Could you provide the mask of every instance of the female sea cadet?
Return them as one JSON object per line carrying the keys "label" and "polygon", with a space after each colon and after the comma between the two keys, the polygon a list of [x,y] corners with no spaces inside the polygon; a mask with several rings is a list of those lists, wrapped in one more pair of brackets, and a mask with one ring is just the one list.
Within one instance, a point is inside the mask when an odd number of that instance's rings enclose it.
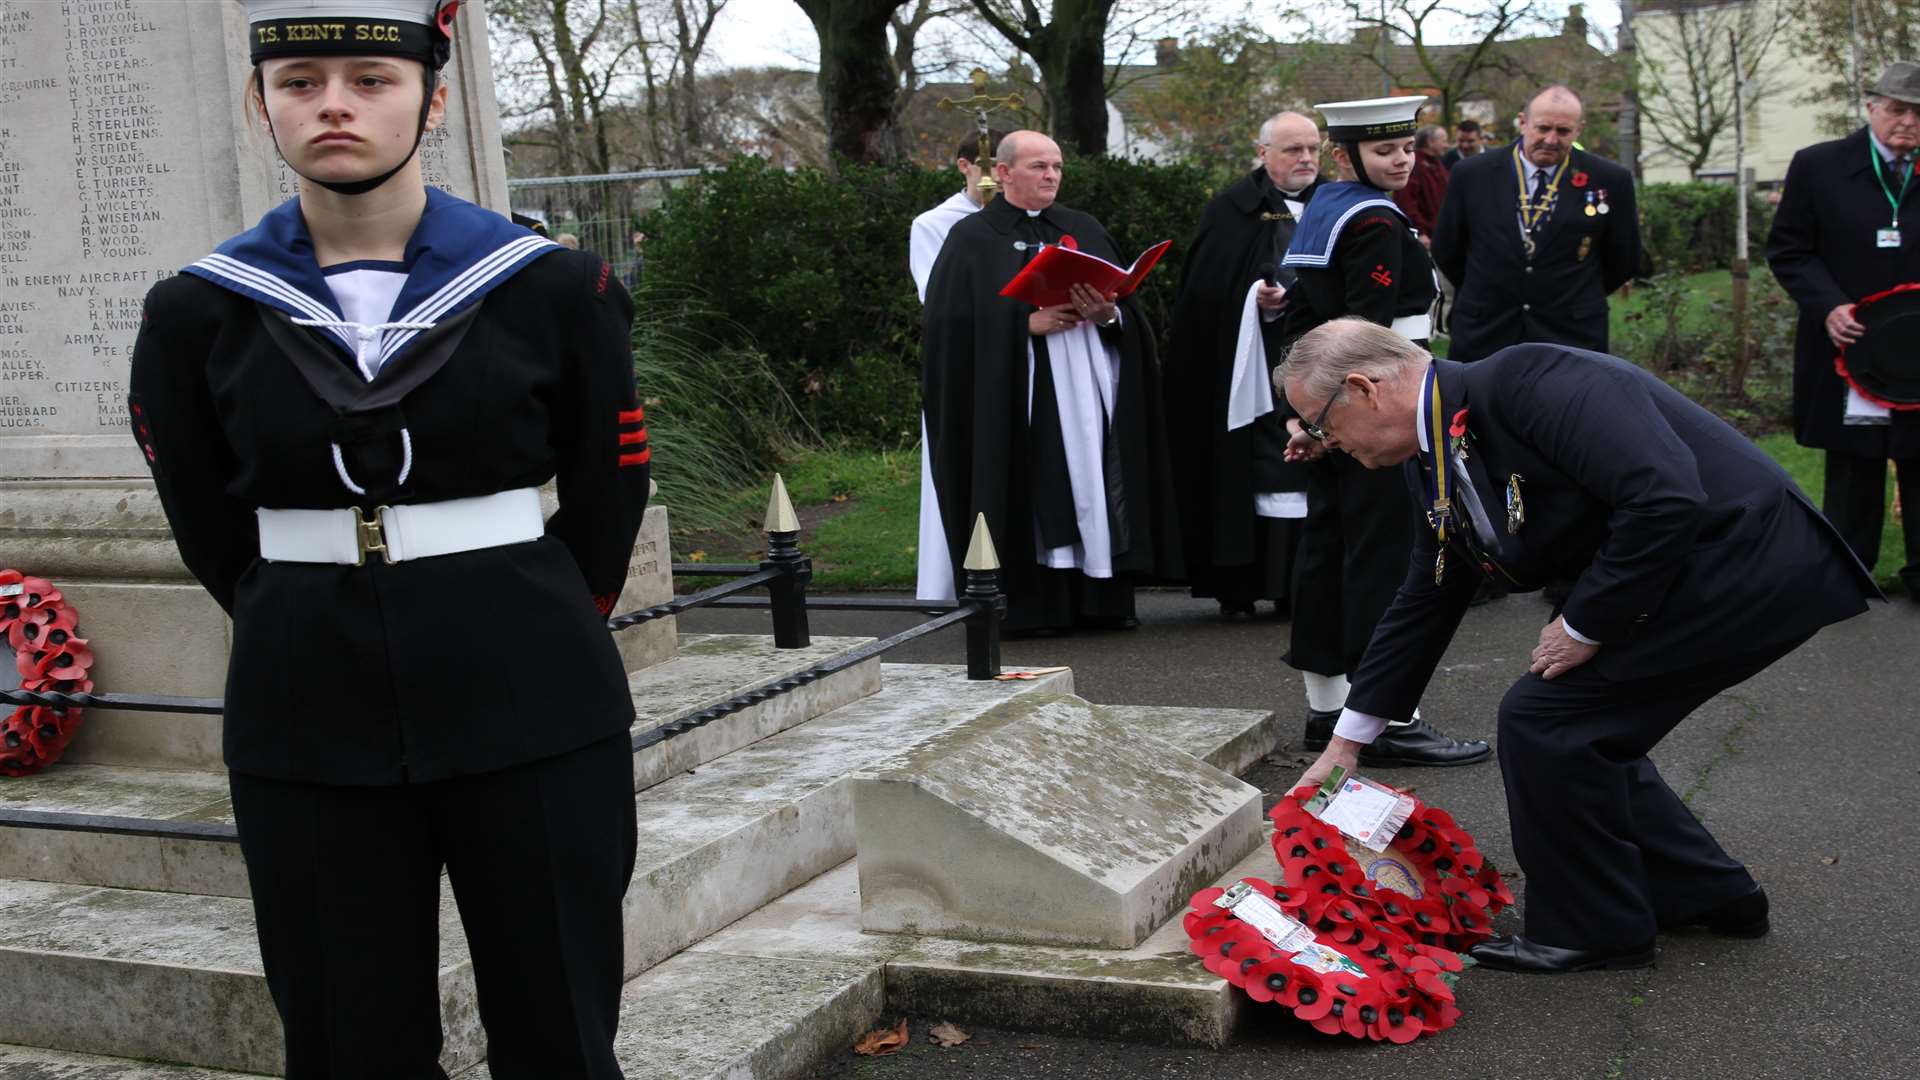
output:
{"label": "female sea cadet", "polygon": [[[600,257],[564,249],[501,216],[424,185],[418,147],[444,118],[456,0],[247,0],[252,79],[247,112],[299,179],[297,196],[149,292],[130,370],[130,414],[184,562],[233,619],[223,747],[268,985],[283,1023],[288,1077],[440,1077],[441,871],[446,871],[469,948],[493,1077],[619,1077],[612,1051],[622,979],[622,903],[635,855],[630,694],[606,618],[620,593],[649,492],[649,452],[630,359],[631,299]],[[554,480],[560,509],[545,516],[538,488]]]}

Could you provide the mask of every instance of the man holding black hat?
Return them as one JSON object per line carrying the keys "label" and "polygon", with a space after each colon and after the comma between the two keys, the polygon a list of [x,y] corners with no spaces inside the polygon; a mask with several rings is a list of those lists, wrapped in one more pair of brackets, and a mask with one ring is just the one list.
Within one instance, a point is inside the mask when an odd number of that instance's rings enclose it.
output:
{"label": "man holding black hat", "polygon": [[[1768,262],[1777,280],[1801,307],[1796,337],[1793,410],[1797,442],[1826,452],[1823,508],[1860,560],[1872,569],[1879,551],[1884,520],[1886,459],[1896,462],[1903,504],[1912,512],[1920,506],[1920,411],[1880,395],[1869,396],[1842,374],[1836,359],[1861,369],[1872,351],[1895,344],[1888,334],[1870,332],[1856,317],[1856,304],[1885,291],[1920,280],[1920,185],[1913,178],[1916,150],[1920,148],[1920,64],[1899,61],[1888,68],[1867,97],[1868,125],[1844,138],[1804,148],[1793,157],[1767,245]],[[1909,526],[1905,533],[1906,562],[1900,576],[1910,597],[1920,598],[1920,531]],[[1920,385],[1912,395],[1891,394],[1920,402]],[[1898,347],[1912,350],[1911,338]]]}

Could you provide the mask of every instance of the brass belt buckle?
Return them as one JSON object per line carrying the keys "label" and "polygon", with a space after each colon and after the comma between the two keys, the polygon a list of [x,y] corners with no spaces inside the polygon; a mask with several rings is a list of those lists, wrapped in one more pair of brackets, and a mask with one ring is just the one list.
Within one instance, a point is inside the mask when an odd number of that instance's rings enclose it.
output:
{"label": "brass belt buckle", "polygon": [[388,552],[384,530],[384,514],[390,507],[382,505],[374,509],[374,517],[370,520],[364,517],[359,507],[352,507],[355,523],[355,533],[357,549],[356,567],[364,566],[368,552],[373,551],[379,552],[383,561],[391,566],[392,560]]}

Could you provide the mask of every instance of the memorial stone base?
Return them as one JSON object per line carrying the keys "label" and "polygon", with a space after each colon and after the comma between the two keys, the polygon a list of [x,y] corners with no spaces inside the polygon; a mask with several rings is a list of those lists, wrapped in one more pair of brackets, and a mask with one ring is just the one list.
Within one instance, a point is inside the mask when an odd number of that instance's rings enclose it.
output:
{"label": "memorial stone base", "polygon": [[862,927],[867,930],[997,942],[1133,948],[1169,920],[1190,898],[1263,842],[1263,823],[1258,790],[1076,697],[1034,695],[1006,702],[880,766],[858,772],[853,779]]}

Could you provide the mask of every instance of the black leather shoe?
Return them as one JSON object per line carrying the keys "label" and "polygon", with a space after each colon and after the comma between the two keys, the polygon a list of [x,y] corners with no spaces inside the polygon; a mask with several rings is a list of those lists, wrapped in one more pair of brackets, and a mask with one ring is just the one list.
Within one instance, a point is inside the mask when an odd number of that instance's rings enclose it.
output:
{"label": "black leather shoe", "polygon": [[[1757,886],[1753,891],[1722,904],[1695,917],[1672,925],[1677,926],[1703,925],[1714,935],[1738,938],[1754,939],[1766,936],[1770,930],[1770,905],[1765,889]],[[1673,928],[1665,925],[1662,929]]]}
{"label": "black leather shoe", "polygon": [[[1442,733],[1424,720],[1416,720],[1410,724],[1389,726],[1373,743],[1361,748],[1358,764],[1370,768],[1421,766],[1437,767],[1469,764],[1484,760],[1492,754],[1491,746],[1482,740],[1460,741]],[[1309,712],[1302,740],[1303,749],[1313,751],[1323,750],[1328,744],[1340,714],[1339,710]]]}
{"label": "black leather shoe", "polygon": [[1531,974],[1561,974],[1585,971],[1639,968],[1651,966],[1656,958],[1653,942],[1621,950],[1586,950],[1568,949],[1534,943],[1517,934],[1493,939],[1471,946],[1468,954],[1481,965],[1490,969]]}

